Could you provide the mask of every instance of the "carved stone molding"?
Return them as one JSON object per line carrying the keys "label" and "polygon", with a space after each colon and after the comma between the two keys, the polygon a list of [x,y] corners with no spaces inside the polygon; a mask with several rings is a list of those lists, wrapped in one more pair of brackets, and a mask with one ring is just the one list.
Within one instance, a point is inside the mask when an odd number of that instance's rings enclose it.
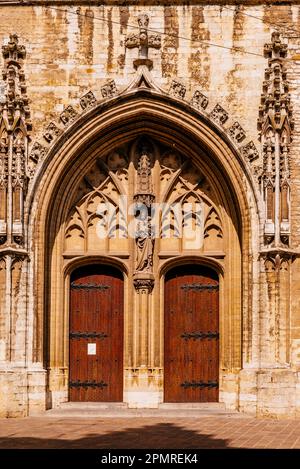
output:
{"label": "carved stone molding", "polygon": [[68,105],[60,115],[60,119],[63,124],[66,125],[70,124],[72,122],[76,119],[78,114],[76,110],[70,105]]}
{"label": "carved stone molding", "polygon": [[228,129],[228,133],[233,140],[238,144],[242,142],[246,137],[246,136],[245,132],[241,126],[238,122],[234,122],[234,124]]}
{"label": "carved stone molding", "polygon": [[29,157],[33,162],[37,164],[39,161],[44,159],[46,155],[47,151],[45,147],[43,146],[38,142],[34,142],[30,152]]}
{"label": "carved stone molding", "polygon": [[248,144],[244,145],[241,149],[242,156],[251,163],[257,159],[258,157],[259,159],[259,153],[253,141],[250,141]]}
{"label": "carved stone molding", "polygon": [[101,88],[101,93],[103,98],[111,98],[117,94],[117,88],[114,80],[111,80],[103,86]]}
{"label": "carved stone molding", "polygon": [[201,109],[205,110],[207,107],[209,102],[207,97],[198,90],[197,89],[194,93],[194,94],[191,101],[191,105],[197,108],[197,109]]}
{"label": "carved stone molding", "polygon": [[44,133],[43,136],[46,141],[51,144],[62,132],[62,130],[53,122],[51,122],[46,128]]}
{"label": "carved stone molding", "polygon": [[297,257],[299,257],[299,253],[295,251],[291,250],[287,250],[281,249],[278,250],[274,249],[275,250],[262,251],[259,256],[264,260],[265,272],[279,272],[282,270],[286,270],[286,263],[290,263]]}
{"label": "carved stone molding", "polygon": [[217,104],[212,111],[211,110],[210,116],[213,120],[219,124],[223,125],[227,121],[229,116],[227,112],[220,106],[222,105]]}
{"label": "carved stone molding", "polygon": [[29,154],[27,168],[27,176],[31,179],[35,176],[36,167],[40,161],[43,161],[46,156],[47,152],[47,150],[43,145],[36,141],[33,145]]}
{"label": "carved stone molding", "polygon": [[138,293],[141,294],[147,294],[151,293],[154,287],[154,278],[147,278],[135,277],[133,280],[134,286]]}
{"label": "carved stone molding", "polygon": [[186,86],[181,83],[175,80],[173,80],[170,87],[169,92],[170,95],[180,99],[184,99],[186,94]]}
{"label": "carved stone molding", "polygon": [[83,110],[85,110],[89,108],[94,106],[97,102],[96,98],[92,92],[93,91],[90,91],[84,95],[80,98],[80,105]]}

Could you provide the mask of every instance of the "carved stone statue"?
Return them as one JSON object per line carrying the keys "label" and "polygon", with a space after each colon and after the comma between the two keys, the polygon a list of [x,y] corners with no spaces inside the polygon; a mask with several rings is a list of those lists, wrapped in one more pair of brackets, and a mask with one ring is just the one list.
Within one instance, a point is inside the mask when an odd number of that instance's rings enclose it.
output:
{"label": "carved stone statue", "polygon": [[151,217],[146,216],[144,220],[139,221],[137,228],[136,239],[136,272],[152,272],[153,268],[153,257],[154,241],[153,236],[151,230]]}
{"label": "carved stone statue", "polygon": [[140,148],[137,172],[136,192],[134,198],[138,208],[139,216],[137,222],[136,237],[136,248],[135,271],[136,275],[135,280],[135,284],[136,288],[140,288],[140,284],[136,281],[147,280],[151,281],[148,286],[150,290],[153,286],[153,282],[152,278],[153,266],[154,234],[152,229],[151,208],[155,198],[153,193],[151,173],[151,159],[149,147],[144,141]]}

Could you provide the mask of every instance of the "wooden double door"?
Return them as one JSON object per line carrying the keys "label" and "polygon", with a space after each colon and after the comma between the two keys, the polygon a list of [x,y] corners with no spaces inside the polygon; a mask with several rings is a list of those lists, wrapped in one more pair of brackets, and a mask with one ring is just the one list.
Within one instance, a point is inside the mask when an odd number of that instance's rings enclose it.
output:
{"label": "wooden double door", "polygon": [[69,400],[74,401],[90,401],[115,402],[123,400],[123,299],[124,292],[122,273],[116,269],[108,266],[91,265],[77,269],[71,276],[70,303],[70,326],[69,331],[70,345],[69,384]]}
{"label": "wooden double door", "polygon": [[219,284],[217,274],[211,269],[195,265],[185,265],[172,270],[166,275],[165,284],[164,307],[165,314],[164,331],[164,402],[211,402],[218,401],[219,371]]}
{"label": "wooden double door", "polygon": [[[219,284],[217,274],[210,269],[195,265],[186,265],[169,271],[165,279],[164,308],[165,319],[164,326],[164,402],[209,402],[218,401],[219,371]],[[123,305],[124,289],[122,272],[112,267],[99,265],[92,265],[77,269],[71,276],[70,311],[70,332],[69,400],[74,401],[86,401],[119,402],[123,401],[123,352],[124,322]]]}

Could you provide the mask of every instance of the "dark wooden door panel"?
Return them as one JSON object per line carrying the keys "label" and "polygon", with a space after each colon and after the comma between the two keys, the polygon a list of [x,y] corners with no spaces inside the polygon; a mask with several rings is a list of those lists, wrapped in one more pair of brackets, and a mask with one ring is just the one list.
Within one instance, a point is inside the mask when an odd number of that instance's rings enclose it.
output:
{"label": "dark wooden door panel", "polygon": [[111,267],[94,265],[78,269],[72,276],[71,281],[70,314],[70,346],[69,393],[71,401],[122,401],[123,397],[123,286],[122,273]]}
{"label": "dark wooden door panel", "polygon": [[164,402],[209,402],[218,401],[219,359],[219,287],[217,275],[210,269],[198,266],[184,266],[173,270],[166,276],[164,305],[165,313],[165,326],[164,393]]}

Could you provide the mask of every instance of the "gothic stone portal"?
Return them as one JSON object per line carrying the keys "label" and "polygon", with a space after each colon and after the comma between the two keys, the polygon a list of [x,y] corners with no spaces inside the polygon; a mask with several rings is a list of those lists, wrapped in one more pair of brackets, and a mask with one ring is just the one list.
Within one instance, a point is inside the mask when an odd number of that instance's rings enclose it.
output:
{"label": "gothic stone portal", "polygon": [[[72,176],[63,191],[68,194],[59,225],[51,232],[57,232],[51,249],[52,263],[52,279],[66,287],[57,290],[53,305],[53,325],[62,321],[61,317],[55,322],[55,305],[66,304],[65,320],[70,315],[70,363],[65,359],[68,355],[68,337],[62,334],[68,327],[57,328],[53,334],[50,350],[50,382],[57,388],[57,375],[64,369],[69,370],[70,391],[69,398],[73,400],[123,400],[133,407],[154,407],[164,401],[216,401],[223,390],[219,381],[219,361],[222,369],[240,367],[240,283],[231,281],[240,275],[240,247],[233,204],[229,193],[223,194],[228,186],[219,182],[223,176],[217,176],[201,163],[207,157],[198,146],[197,154],[193,155],[146,135],[141,135],[105,153],[98,149],[85,169],[76,172],[76,181]],[[182,298],[177,297],[176,321],[166,314],[174,306],[168,292],[172,282],[168,272],[179,264],[202,266],[195,278],[192,270],[186,272],[192,282],[214,283],[220,277],[220,292],[185,290],[178,284]],[[98,324],[95,314],[98,309],[102,315],[102,303],[107,301],[107,314],[117,306],[121,315],[120,290],[115,295],[111,290],[77,288],[73,272],[77,269],[91,264],[102,265],[104,270],[88,281],[78,278],[79,283],[99,283],[124,290],[124,328],[119,320],[112,318],[113,326],[104,316]],[[107,276],[104,281],[101,276],[110,272],[109,266],[114,266],[124,273],[124,285],[119,279],[116,287]],[[198,332],[218,334],[218,313],[220,317],[220,358],[218,336],[183,338],[177,336]],[[185,303],[185,298],[194,298],[194,319],[186,323],[184,317],[190,314]],[[179,355],[175,358],[168,352],[175,339]],[[109,375],[110,371],[102,360],[113,363],[115,377]],[[88,348],[94,353],[87,343],[96,344],[96,355],[88,355]],[[51,391],[60,403],[68,396]],[[177,361],[178,382],[174,378],[174,367],[171,360]],[[213,375],[203,371],[207,359]],[[234,339],[238,341],[233,349],[226,343]],[[91,323],[87,323],[85,307],[89,309]],[[109,384],[113,378],[116,390],[112,391]],[[216,274],[207,274],[209,265]],[[182,357],[186,350],[191,351],[188,357]],[[220,293],[220,311],[216,302]],[[75,311],[83,309],[82,318]],[[110,350],[110,340],[117,348]],[[201,318],[195,316],[201,310],[203,314]],[[56,372],[58,363],[64,364]],[[86,275],[95,275],[90,270]]]}

